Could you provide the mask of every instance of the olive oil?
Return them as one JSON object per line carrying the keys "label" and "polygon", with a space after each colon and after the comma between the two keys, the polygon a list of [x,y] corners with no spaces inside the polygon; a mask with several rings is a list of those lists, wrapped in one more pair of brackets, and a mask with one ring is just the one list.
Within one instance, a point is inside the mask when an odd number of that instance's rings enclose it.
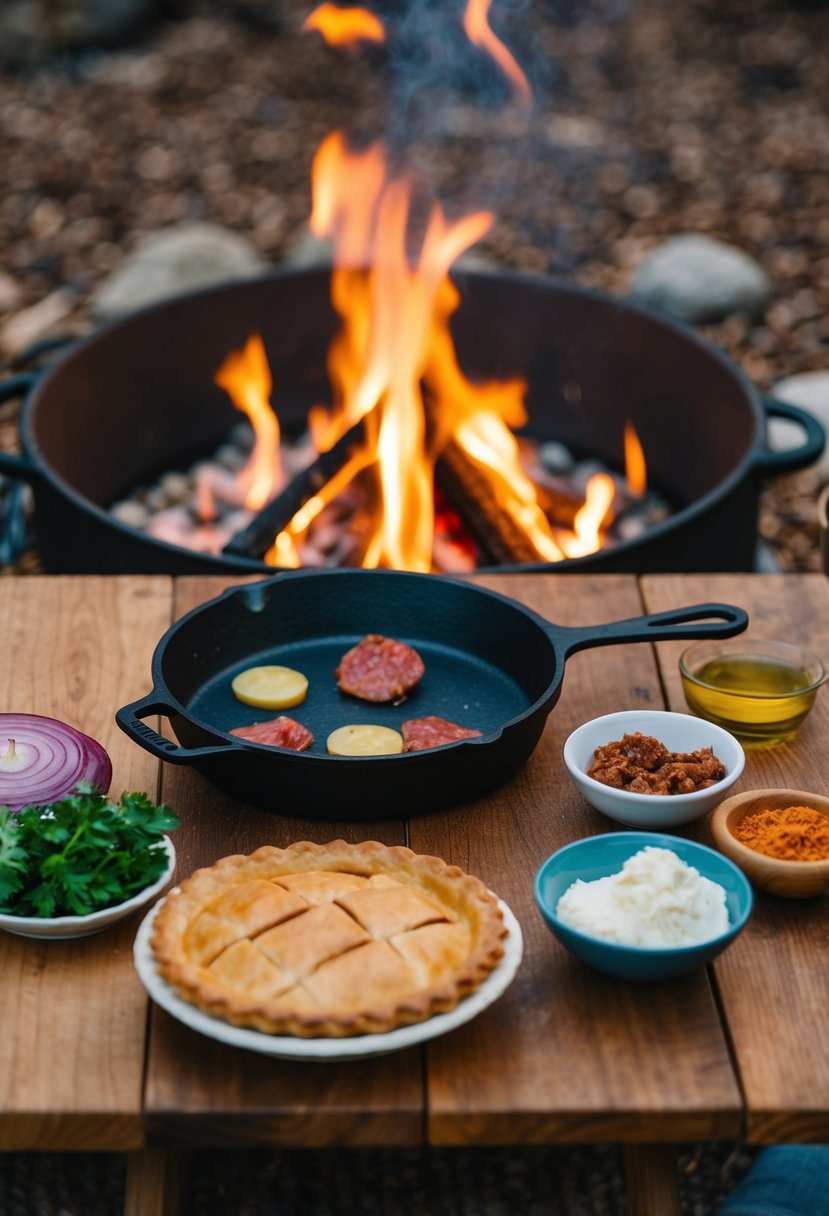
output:
{"label": "olive oil", "polygon": [[805,668],[776,656],[747,652],[726,654],[711,658],[694,668],[691,680],[683,673],[683,682],[686,699],[693,712],[720,725],[735,735],[747,746],[770,746],[793,736],[813,705],[818,686]]}

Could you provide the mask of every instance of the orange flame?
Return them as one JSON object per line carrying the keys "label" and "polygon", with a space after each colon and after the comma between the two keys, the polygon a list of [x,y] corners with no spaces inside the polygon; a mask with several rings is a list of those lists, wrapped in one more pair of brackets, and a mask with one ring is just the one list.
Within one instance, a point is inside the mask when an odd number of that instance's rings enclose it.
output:
{"label": "orange flame", "polygon": [[517,99],[524,105],[530,105],[532,94],[528,79],[511,53],[493,31],[489,23],[488,15],[492,0],[468,0],[463,20],[464,29],[470,41],[490,55],[507,77]]}
{"label": "orange flame", "polygon": [[361,7],[347,7],[341,8],[331,3],[325,2],[318,6],[306,19],[302,27],[303,31],[316,30],[320,32],[329,46],[352,46],[359,41],[369,41],[382,44],[385,40],[385,31],[382,23],[376,15]]}
{"label": "orange flame", "polygon": [[626,480],[631,493],[635,496],[643,497],[647,490],[647,472],[644,454],[637,432],[632,422],[628,419],[624,428],[624,447]]}
{"label": "orange flame", "polygon": [[272,382],[263,343],[259,335],[255,334],[250,337],[242,350],[230,352],[214,377],[216,384],[227,392],[236,407],[247,415],[254,429],[255,441],[251,456],[239,475],[245,506],[256,511],[264,505],[283,481],[280,456],[280,429],[278,420],[269,403]]}
{"label": "orange flame", "polygon": [[589,479],[585,493],[585,502],[576,514],[573,527],[573,536],[562,540],[562,546],[567,557],[572,558],[583,556],[595,552],[601,547],[602,539],[601,530],[608,516],[615,493],[615,486],[612,476],[600,472]]}
{"label": "orange flame", "polygon": [[332,411],[313,410],[309,420],[318,450],[326,450],[356,422],[363,420],[365,443],[299,511],[277,538],[265,560],[277,565],[299,565],[309,529],[325,509],[357,478],[370,502],[360,561],[363,566],[430,571],[434,536],[434,465],[447,443],[453,440],[485,475],[495,500],[519,527],[541,560],[557,561],[598,549],[615,488],[611,477],[593,477],[571,533],[553,528],[538,502],[535,485],[522,469],[514,429],[526,423],[523,380],[471,384],[458,366],[449,324],[461,296],[447,275],[456,258],[487,232],[493,217],[481,211],[449,223],[439,206],[433,207],[415,264],[406,251],[412,186],[406,177],[388,178],[381,144],[360,152],[349,151],[342,133],[334,132],[319,147],[312,169],[313,201],[310,225],[316,237],[333,239],[332,303],[343,322],[329,349],[328,370],[334,401]]}
{"label": "orange flame", "polygon": [[495,498],[501,508],[512,517],[544,560],[559,561],[564,556],[538,503],[535,486],[522,470],[518,459],[518,445],[510,427],[520,427],[526,420],[524,401],[526,384],[518,379],[473,386],[463,375],[458,365],[448,325],[449,318],[460,302],[459,292],[447,277],[440,286],[439,305],[429,363],[424,374],[425,383],[441,406],[435,442],[438,453],[449,438],[454,439],[479,468],[485,470]]}
{"label": "orange flame", "polygon": [[[357,460],[358,471],[372,468],[378,505],[375,528],[367,541],[362,565],[428,571],[431,567],[434,522],[433,495],[433,455],[428,452],[423,402],[420,385],[432,337],[436,293],[455,259],[489,229],[492,216],[482,211],[450,224],[435,206],[425,232],[416,269],[411,266],[406,247],[412,184],[404,177],[387,180],[382,149],[378,144],[361,153],[350,153],[341,134],[335,132],[319,148],[313,167],[314,202],[310,226],[316,235],[334,237],[336,267],[332,277],[332,301],[344,324],[329,350],[329,370],[336,406],[323,446],[328,446],[353,423],[365,418],[369,454]],[[298,530],[296,518],[289,529],[292,535]]]}

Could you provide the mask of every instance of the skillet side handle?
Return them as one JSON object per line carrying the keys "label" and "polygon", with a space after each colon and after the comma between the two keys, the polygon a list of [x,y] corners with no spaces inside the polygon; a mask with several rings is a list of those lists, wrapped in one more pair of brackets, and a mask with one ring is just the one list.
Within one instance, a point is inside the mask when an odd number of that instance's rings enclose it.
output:
{"label": "skillet side handle", "polygon": [[180,746],[160,734],[141,720],[145,717],[158,714],[169,718],[176,711],[159,697],[155,689],[145,697],[118,709],[115,715],[117,725],[134,741],[158,759],[176,764],[189,764],[200,758],[210,757],[242,750],[242,746],[223,740],[212,746],[188,749]]}
{"label": "skillet side handle", "polygon": [[651,642],[714,637],[727,638],[743,632],[748,625],[748,615],[741,607],[715,602],[701,604],[638,617],[625,619],[597,626],[573,627],[550,625],[548,631],[554,643],[563,653],[564,657],[583,649],[626,642]]}

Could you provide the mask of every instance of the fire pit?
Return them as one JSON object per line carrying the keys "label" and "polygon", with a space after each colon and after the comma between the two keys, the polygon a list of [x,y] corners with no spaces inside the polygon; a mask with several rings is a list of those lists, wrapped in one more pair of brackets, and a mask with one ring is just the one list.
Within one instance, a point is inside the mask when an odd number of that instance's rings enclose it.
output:
{"label": "fire pit", "polygon": [[[539,442],[558,441],[578,456],[592,456],[611,469],[622,470],[625,422],[632,420],[646,456],[650,483],[673,507],[671,514],[638,538],[555,564],[557,569],[593,571],[744,570],[753,569],[759,492],[763,479],[807,466],[820,455],[824,431],[809,415],[787,404],[767,401],[723,354],[681,327],[612,298],[549,280],[512,273],[456,273],[462,303],[450,322],[458,362],[471,382],[525,380],[527,421],[519,430]],[[47,572],[158,572],[167,573],[272,572],[280,566],[231,553],[201,554],[153,538],[112,518],[110,506],[163,471],[186,468],[224,444],[240,416],[214,378],[225,351],[244,347],[250,333],[261,333],[274,380],[274,399],[284,434],[301,434],[311,407],[331,400],[325,362],[338,322],[330,304],[328,270],[287,272],[185,296],[122,319],[73,346],[42,373],[0,386],[3,397],[29,389],[21,409],[21,457],[0,456],[0,471],[34,485],[38,546]],[[767,416],[794,418],[805,431],[803,445],[787,452],[771,452],[764,443]],[[546,569],[548,561],[534,559],[504,563],[511,568]]]}
{"label": "fire pit", "polygon": [[[246,571],[333,564],[431,573],[501,566],[541,569],[562,563],[611,570],[753,568],[758,489],[764,476],[803,467],[817,457],[825,441],[820,426],[793,407],[763,403],[738,370],[693,335],[612,299],[548,281],[496,273],[450,277],[456,260],[488,232],[495,216],[483,209],[451,219],[405,162],[411,135],[400,129],[392,142],[353,143],[343,130],[326,136],[313,158],[310,230],[333,248],[331,272],[293,273],[191,296],[135,315],[81,343],[33,386],[22,415],[23,459],[0,462],[0,468],[35,481],[39,543],[47,570]],[[531,81],[488,22],[489,0],[469,0],[461,22],[467,41],[496,64],[525,119],[532,105]],[[367,10],[321,5],[304,24],[336,47],[386,41],[385,24]],[[191,476],[186,470],[227,446],[234,407],[247,415],[256,432],[251,453],[233,474],[216,459]],[[764,445],[766,412],[800,420],[806,435],[801,449],[774,455]],[[571,457],[598,462],[584,486],[557,482],[541,453],[553,442]],[[143,508],[173,483],[185,499],[150,515]],[[638,511],[635,531],[619,529],[618,520],[632,507]]]}

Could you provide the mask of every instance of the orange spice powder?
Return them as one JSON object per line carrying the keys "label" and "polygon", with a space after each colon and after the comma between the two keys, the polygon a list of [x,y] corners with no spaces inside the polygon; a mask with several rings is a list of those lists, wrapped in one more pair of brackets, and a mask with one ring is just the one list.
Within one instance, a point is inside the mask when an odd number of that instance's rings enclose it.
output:
{"label": "orange spice powder", "polygon": [[829,818],[813,808],[806,806],[791,806],[780,810],[763,810],[747,816],[734,828],[734,835],[742,843],[758,852],[780,860],[813,861],[829,859]]}

